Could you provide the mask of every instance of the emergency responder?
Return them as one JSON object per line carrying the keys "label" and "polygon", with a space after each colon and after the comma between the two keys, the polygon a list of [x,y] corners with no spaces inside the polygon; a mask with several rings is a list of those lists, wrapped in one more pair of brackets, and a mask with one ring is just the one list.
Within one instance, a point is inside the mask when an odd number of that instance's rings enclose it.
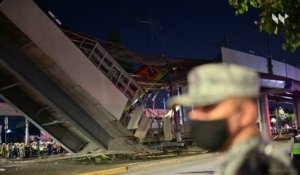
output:
{"label": "emergency responder", "polygon": [[292,138],[291,139],[291,156],[293,161],[292,161],[295,168],[297,169],[299,175],[300,173],[300,137],[299,130],[297,129],[293,129],[293,133],[294,133]]}
{"label": "emergency responder", "polygon": [[196,145],[209,150],[216,151],[218,150],[227,151],[226,161],[222,165],[216,173],[222,175],[295,175],[296,171],[292,166],[290,160],[287,155],[282,155],[274,150],[272,146],[263,139],[258,130],[256,122],[258,113],[257,104],[257,98],[259,94],[259,79],[257,73],[247,68],[232,64],[209,64],[193,68],[188,75],[188,93],[171,99],[168,104],[173,107],[177,105],[188,106],[192,107],[189,117],[191,120],[191,126],[192,132]]}

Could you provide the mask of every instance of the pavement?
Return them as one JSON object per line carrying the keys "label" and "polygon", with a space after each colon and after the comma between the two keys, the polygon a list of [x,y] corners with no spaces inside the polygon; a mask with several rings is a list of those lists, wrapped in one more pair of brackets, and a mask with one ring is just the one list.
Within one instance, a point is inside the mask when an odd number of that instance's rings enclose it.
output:
{"label": "pavement", "polygon": [[[214,173],[222,163],[225,158],[224,154],[218,153],[208,153],[206,154],[197,155],[193,156],[190,156],[186,158],[173,159],[165,160],[167,162],[161,161],[154,163],[145,163],[145,166],[142,164],[128,168],[128,172],[119,174],[126,175],[151,175],[155,174],[170,175],[178,174],[191,175],[199,174],[204,175],[210,175]],[[275,150],[284,154],[288,154],[289,145],[289,141],[282,141],[273,143]]]}
{"label": "pavement", "polygon": [[[197,173],[206,174],[212,174],[223,161],[223,154],[217,153],[207,153],[203,154],[199,154],[190,156],[174,156],[170,158],[166,156],[158,160],[122,160],[115,162],[109,162],[93,164],[83,164],[83,162],[74,161],[74,159],[66,159],[66,157],[56,157],[45,159],[37,159],[25,161],[2,161],[0,164],[0,174],[9,174],[13,175],[20,174],[40,175],[64,174],[96,175],[100,174],[103,175],[117,174],[132,175],[140,174],[138,175],[165,174],[193,174]],[[282,141],[278,142],[274,142],[275,148],[279,151],[284,153],[288,152],[289,145],[288,141]]]}

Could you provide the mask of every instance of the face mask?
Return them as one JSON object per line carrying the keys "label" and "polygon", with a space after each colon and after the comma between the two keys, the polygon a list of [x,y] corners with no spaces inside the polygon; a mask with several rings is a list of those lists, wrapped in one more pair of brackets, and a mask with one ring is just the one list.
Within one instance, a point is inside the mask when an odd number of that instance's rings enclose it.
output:
{"label": "face mask", "polygon": [[195,140],[196,145],[202,148],[207,149],[213,151],[215,151],[221,148],[229,138],[229,128],[228,123],[226,117],[225,119],[209,121],[191,121],[191,133]]}

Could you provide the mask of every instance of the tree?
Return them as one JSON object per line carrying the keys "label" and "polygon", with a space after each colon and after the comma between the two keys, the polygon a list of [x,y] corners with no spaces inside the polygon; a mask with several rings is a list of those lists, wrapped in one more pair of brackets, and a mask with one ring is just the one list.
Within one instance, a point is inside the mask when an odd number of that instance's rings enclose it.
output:
{"label": "tree", "polygon": [[[107,41],[112,42],[115,44],[120,46],[121,44],[121,36],[120,32],[116,31],[112,31],[114,32],[109,33],[107,39]],[[133,70],[132,64],[129,61],[125,60],[117,59],[117,62],[121,65],[123,69],[128,72],[132,72]]]}
{"label": "tree", "polygon": [[121,44],[121,36],[120,32],[116,31],[112,31],[114,32],[109,33],[107,39],[107,41],[109,41],[119,45]]}
{"label": "tree", "polygon": [[264,31],[270,34],[279,34],[283,36],[285,40],[282,46],[285,50],[288,49],[294,53],[300,46],[300,0],[228,0],[230,5],[236,9],[236,15],[243,14],[249,10],[249,7],[260,9],[260,20],[256,23],[261,31]]}

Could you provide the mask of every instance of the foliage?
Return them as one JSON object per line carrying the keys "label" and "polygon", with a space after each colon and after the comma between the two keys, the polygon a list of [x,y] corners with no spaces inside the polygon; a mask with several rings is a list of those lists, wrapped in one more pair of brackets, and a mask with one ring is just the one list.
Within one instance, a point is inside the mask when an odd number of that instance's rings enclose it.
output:
{"label": "foliage", "polygon": [[296,119],[296,115],[293,113],[289,114],[287,114],[287,119],[290,121],[295,121]]}
{"label": "foliage", "polygon": [[[112,42],[115,44],[120,45],[121,45],[122,41],[121,39],[121,35],[120,32],[116,31],[112,31],[112,32],[108,34],[107,39],[107,41]],[[117,60],[118,62],[122,67],[125,71],[129,72],[133,72],[133,67],[131,63],[129,61],[125,60]]]}
{"label": "foliage", "polygon": [[[288,49],[295,52],[298,47],[300,47],[300,0],[228,0],[230,5],[236,9],[236,15],[243,14],[249,10],[249,7],[260,9],[260,20],[256,23],[261,31],[264,31],[270,34],[278,34],[283,35],[285,40],[282,46],[284,49]],[[284,23],[279,20],[277,24],[272,18],[272,15],[285,17]]]}
{"label": "foliage", "polygon": [[116,44],[121,44],[121,36],[120,32],[116,31],[112,31],[114,32],[109,33],[107,38],[107,42],[108,41],[112,42]]}

